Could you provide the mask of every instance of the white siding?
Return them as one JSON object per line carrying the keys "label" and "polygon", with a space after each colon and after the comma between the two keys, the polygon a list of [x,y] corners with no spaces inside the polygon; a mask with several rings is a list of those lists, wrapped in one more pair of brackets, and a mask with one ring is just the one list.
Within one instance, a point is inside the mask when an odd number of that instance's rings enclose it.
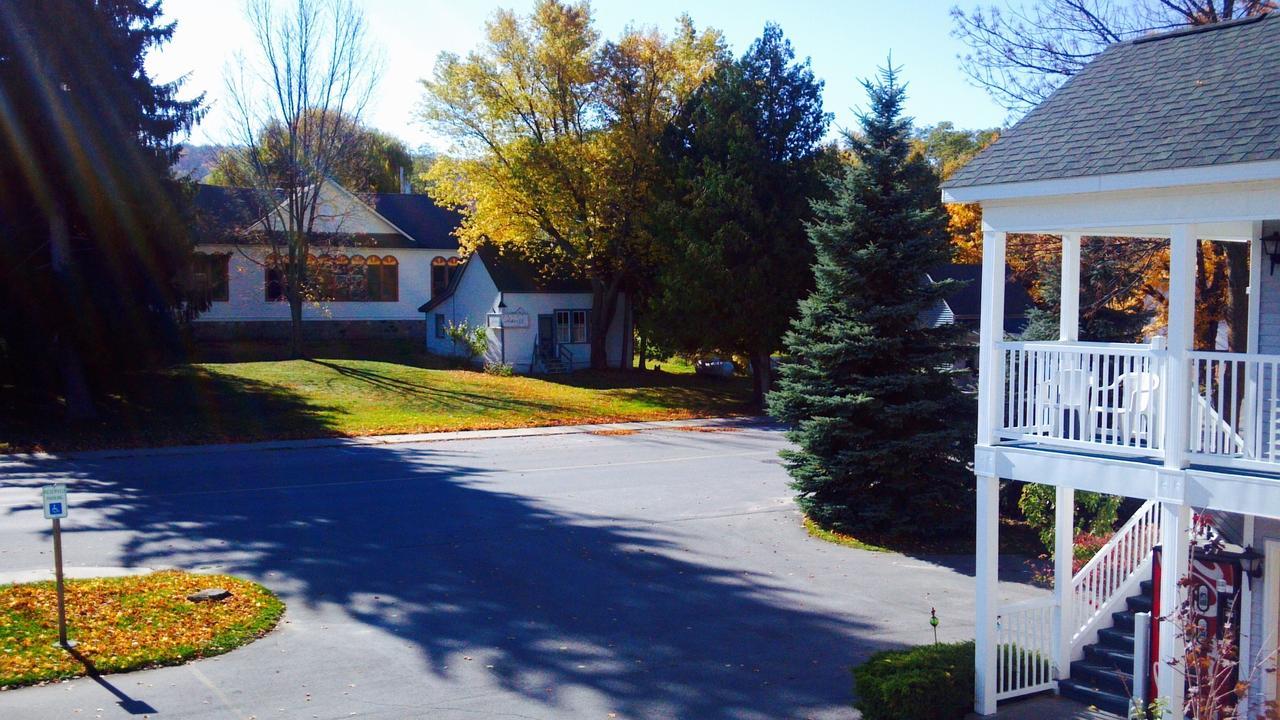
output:
{"label": "white siding", "polygon": [[[446,321],[458,324],[465,321],[473,325],[485,325],[489,314],[498,312],[499,303],[505,303],[505,313],[526,312],[530,321],[527,328],[506,328],[502,330],[488,330],[490,341],[486,361],[505,361],[518,373],[530,372],[538,329],[538,315],[553,315],[556,310],[590,310],[593,296],[589,293],[500,293],[479,257],[474,255],[465,267],[459,283],[450,297],[426,314],[428,352],[446,356],[463,354],[446,338],[436,338],[436,314],[443,315]],[[607,341],[608,364],[611,368],[623,367],[626,361],[627,331],[625,327],[625,296],[621,294]],[[587,367],[590,359],[590,347],[588,343],[566,345],[573,354],[575,367]]]}
{"label": "white siding", "polygon": [[[418,308],[430,298],[431,263],[434,257],[456,257],[455,251],[396,248],[326,248],[329,252],[348,254],[395,256],[399,264],[398,279],[398,302],[317,302],[304,304],[303,316],[306,320],[422,320]],[[270,252],[266,246],[199,245],[196,252],[231,253],[229,264],[229,301],[214,302],[209,310],[197,318],[196,322],[231,321],[289,321],[288,302],[266,300],[265,288],[266,272],[261,260]]]}
{"label": "white siding", "polygon": [[[478,262],[469,262],[462,269],[462,275],[453,293],[442,303],[428,312],[426,318],[428,351],[443,356],[460,356],[464,354],[449,338],[436,338],[436,314],[442,314],[449,323],[460,324],[464,321],[472,325],[485,325],[488,313],[496,312],[500,299],[499,291],[482,264]],[[490,351],[484,360],[498,361],[499,356],[495,333],[490,329]]]}
{"label": "white siding", "polygon": [[[1277,275],[1272,275],[1270,271],[1270,259],[1264,251],[1261,255],[1259,309],[1258,352],[1265,354],[1280,354],[1280,267],[1277,267]],[[1271,232],[1280,231],[1280,221],[1268,221],[1263,224],[1262,234],[1264,237]]]}
{"label": "white siding", "polygon": [[[556,310],[590,310],[592,305],[592,294],[586,293],[507,293],[504,298],[507,313],[523,310],[529,315],[529,328],[509,328],[505,330],[505,358],[520,372],[527,372],[533,355],[535,338],[538,333],[538,315],[553,315]],[[622,367],[622,344],[625,333],[624,324],[625,295],[620,294],[607,339],[608,366],[614,368]],[[590,343],[566,344],[573,355],[575,367],[588,367],[590,360]]]}

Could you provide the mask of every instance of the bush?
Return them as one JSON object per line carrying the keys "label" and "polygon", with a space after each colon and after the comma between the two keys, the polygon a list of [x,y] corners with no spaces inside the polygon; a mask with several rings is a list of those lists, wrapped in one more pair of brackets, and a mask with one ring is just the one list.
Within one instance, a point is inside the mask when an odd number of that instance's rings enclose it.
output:
{"label": "bush", "polygon": [[959,720],[973,709],[975,683],[974,642],[967,642],[922,646],[905,650],[886,651],[874,654],[867,662],[853,670],[857,700],[854,705],[862,714],[863,720]]}
{"label": "bush", "polygon": [[488,349],[488,338],[487,329],[482,325],[471,326],[465,319],[461,324],[448,323],[445,329],[445,334],[454,343],[456,347],[460,346],[466,355],[469,362],[473,361],[484,354]]}
{"label": "bush", "polygon": [[486,374],[503,377],[509,377],[513,376],[514,372],[513,366],[509,363],[495,362],[486,362],[484,368]]}
{"label": "bush", "polygon": [[[1074,495],[1075,500],[1074,523],[1077,536],[1084,534],[1094,536],[1109,536],[1115,528],[1122,499],[1118,496],[1082,491],[1077,491]],[[1055,513],[1055,488],[1049,485],[1029,483],[1024,486],[1019,501],[1019,507],[1028,523],[1037,532],[1051,559],[1054,551]]]}

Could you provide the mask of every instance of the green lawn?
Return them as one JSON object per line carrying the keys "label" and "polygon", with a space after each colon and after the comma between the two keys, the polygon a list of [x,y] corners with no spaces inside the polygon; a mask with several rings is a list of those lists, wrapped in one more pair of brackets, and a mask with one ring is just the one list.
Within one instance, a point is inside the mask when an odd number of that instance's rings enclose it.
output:
{"label": "green lawn", "polygon": [[27,406],[0,387],[0,451],[65,450],[484,429],[632,420],[676,419],[745,413],[749,388],[744,380],[717,380],[668,373],[586,372],[542,378],[489,376],[479,372],[432,368],[428,359],[398,358],[394,361],[328,359],[189,364],[131,378],[127,389],[114,393],[100,405],[100,420],[69,427],[55,408]]}

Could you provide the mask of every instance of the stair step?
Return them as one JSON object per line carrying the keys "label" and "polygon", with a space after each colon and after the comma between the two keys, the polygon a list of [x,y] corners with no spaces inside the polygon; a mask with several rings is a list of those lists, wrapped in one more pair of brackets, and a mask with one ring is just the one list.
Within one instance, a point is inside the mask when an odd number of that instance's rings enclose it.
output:
{"label": "stair step", "polygon": [[1151,612],[1153,603],[1152,598],[1148,596],[1134,596],[1126,599],[1126,604],[1129,610],[1136,612]]}
{"label": "stair step", "polygon": [[1088,661],[1076,661],[1071,663],[1071,679],[1080,685],[1113,693],[1127,697],[1131,692],[1133,681],[1132,673],[1108,666],[1096,664]]}
{"label": "stair step", "polygon": [[1135,618],[1133,611],[1127,610],[1125,611],[1112,613],[1113,628],[1122,631],[1132,633],[1134,629]]}
{"label": "stair step", "polygon": [[1133,653],[1097,645],[1089,645],[1084,648],[1085,659],[1093,664],[1107,667],[1111,667],[1124,672],[1131,672],[1133,665]]}
{"label": "stair step", "polygon": [[1059,681],[1059,688],[1061,695],[1098,708],[1124,717],[1128,716],[1130,701],[1128,697],[1083,685],[1071,679]]}
{"label": "stair step", "polygon": [[1142,596],[1152,597],[1154,585],[1152,580],[1143,580],[1139,584]]}
{"label": "stair step", "polygon": [[1099,644],[1105,647],[1117,649],[1132,654],[1134,650],[1134,634],[1130,631],[1127,632],[1114,628],[1107,628],[1099,630]]}

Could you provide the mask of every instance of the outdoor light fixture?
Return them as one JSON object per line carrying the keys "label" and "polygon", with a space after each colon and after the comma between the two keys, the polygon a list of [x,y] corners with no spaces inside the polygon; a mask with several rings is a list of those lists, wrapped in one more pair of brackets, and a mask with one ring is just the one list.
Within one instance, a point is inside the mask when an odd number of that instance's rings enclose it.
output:
{"label": "outdoor light fixture", "polygon": [[[1264,561],[1264,555],[1257,552],[1251,545],[1245,547],[1243,551],[1239,554],[1239,559],[1242,568],[1248,576],[1255,579],[1261,577],[1263,573]],[[1276,242],[1280,242],[1279,238]]]}
{"label": "outdoor light fixture", "polygon": [[1280,264],[1280,231],[1275,231],[1268,235],[1261,238],[1262,247],[1264,251],[1270,258],[1270,274],[1274,275],[1277,264]]}

